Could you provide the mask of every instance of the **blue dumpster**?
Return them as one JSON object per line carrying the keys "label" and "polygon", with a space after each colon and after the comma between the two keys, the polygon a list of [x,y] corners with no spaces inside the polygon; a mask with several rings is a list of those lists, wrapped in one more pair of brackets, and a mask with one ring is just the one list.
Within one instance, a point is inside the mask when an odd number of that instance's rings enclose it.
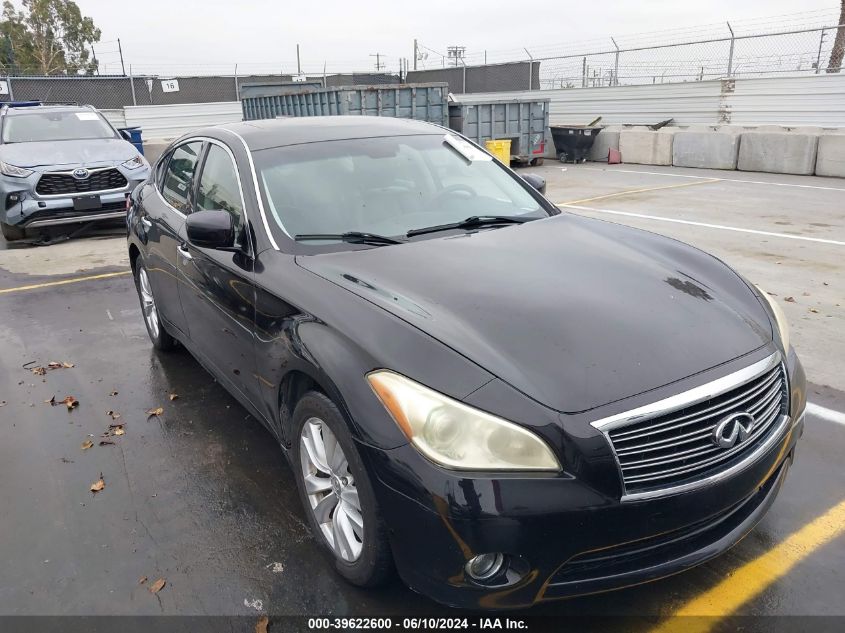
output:
{"label": "blue dumpster", "polygon": [[127,140],[138,150],[141,155],[144,155],[142,132],[141,128],[136,126],[137,127],[131,127],[121,128],[118,130],[125,139],[128,136]]}

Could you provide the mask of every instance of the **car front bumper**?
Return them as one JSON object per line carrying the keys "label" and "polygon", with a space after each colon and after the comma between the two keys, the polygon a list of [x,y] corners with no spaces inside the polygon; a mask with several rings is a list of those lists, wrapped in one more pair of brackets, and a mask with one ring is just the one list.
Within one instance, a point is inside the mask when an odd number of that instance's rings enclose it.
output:
{"label": "car front bumper", "polygon": [[[130,171],[122,171],[128,182],[127,186],[117,191],[112,190],[102,194],[96,191],[64,196],[40,196],[34,192],[38,175],[23,179],[0,176],[0,222],[25,229],[99,221],[112,221],[124,219],[126,215],[126,198],[136,186],[145,180],[149,173],[148,167]],[[99,195],[101,208],[90,210],[75,210],[74,205],[75,198]],[[19,200],[13,203],[8,202],[10,193],[18,196]]]}
{"label": "car front bumper", "polygon": [[[803,432],[805,378],[799,360],[791,353],[788,365],[791,389],[790,422],[779,441],[742,471],[709,486],[664,497],[624,502],[567,475],[517,474],[492,477],[442,470],[426,460],[409,445],[385,451],[362,447],[374,481],[380,511],[387,526],[398,571],[408,585],[441,603],[467,608],[500,609],[526,607],[542,601],[623,588],[675,574],[711,559],[735,545],[756,525],[774,501],[793,458],[797,441]],[[468,560],[479,553],[503,553],[513,569],[500,576],[496,584],[486,586],[470,578],[464,570]]]}

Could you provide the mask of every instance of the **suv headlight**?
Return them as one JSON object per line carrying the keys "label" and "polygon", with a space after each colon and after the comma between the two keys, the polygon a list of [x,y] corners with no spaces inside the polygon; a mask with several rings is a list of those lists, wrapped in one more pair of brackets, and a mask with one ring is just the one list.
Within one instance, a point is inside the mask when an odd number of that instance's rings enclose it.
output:
{"label": "suv headlight", "polygon": [[372,388],[394,420],[416,449],[430,460],[448,469],[478,471],[561,471],[560,463],[548,445],[535,434],[515,424],[468,406],[395,373],[381,369],[366,376]]}
{"label": "suv headlight", "polygon": [[790,345],[790,333],[787,319],[782,309],[772,297],[759,286],[755,286],[761,297],[765,299],[768,304],[775,319],[776,325],[779,332],[781,341],[785,352],[788,353]]}
{"label": "suv headlight", "polygon": [[4,162],[0,162],[0,172],[7,176],[24,178],[29,176],[34,173],[32,170],[8,164]]}
{"label": "suv headlight", "polygon": [[140,154],[122,163],[122,166],[128,169],[135,169],[145,165],[146,161]]}

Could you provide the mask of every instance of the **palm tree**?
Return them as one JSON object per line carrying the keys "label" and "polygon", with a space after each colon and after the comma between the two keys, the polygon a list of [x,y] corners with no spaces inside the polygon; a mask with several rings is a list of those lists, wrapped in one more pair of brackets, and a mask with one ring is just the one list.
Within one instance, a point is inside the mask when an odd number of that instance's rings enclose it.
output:
{"label": "palm tree", "polygon": [[845,25],[845,0],[841,0],[841,10],[839,19],[837,32],[831,53],[826,73],[835,73],[840,72],[842,68],[843,56],[845,56]]}

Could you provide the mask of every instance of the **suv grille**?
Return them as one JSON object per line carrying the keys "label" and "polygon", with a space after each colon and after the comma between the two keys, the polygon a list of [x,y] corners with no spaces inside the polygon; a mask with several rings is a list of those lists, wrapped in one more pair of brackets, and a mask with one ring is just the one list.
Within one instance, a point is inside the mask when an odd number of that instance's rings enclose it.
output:
{"label": "suv grille", "polygon": [[80,193],[93,193],[106,190],[121,189],[127,186],[128,182],[124,176],[115,168],[102,169],[104,170],[91,171],[88,178],[80,180],[67,173],[48,172],[41,176],[36,187],[36,193],[43,195],[70,195]]}
{"label": "suv grille", "polygon": [[[754,452],[778,427],[777,421],[787,412],[787,389],[783,366],[779,364],[756,378],[710,399],[689,405],[685,408],[637,422],[607,431],[618,460],[627,494],[637,493],[666,488],[702,479],[732,466]],[[718,447],[713,441],[713,432],[720,421],[730,414],[748,412],[755,420],[747,439],[729,448]]]}

